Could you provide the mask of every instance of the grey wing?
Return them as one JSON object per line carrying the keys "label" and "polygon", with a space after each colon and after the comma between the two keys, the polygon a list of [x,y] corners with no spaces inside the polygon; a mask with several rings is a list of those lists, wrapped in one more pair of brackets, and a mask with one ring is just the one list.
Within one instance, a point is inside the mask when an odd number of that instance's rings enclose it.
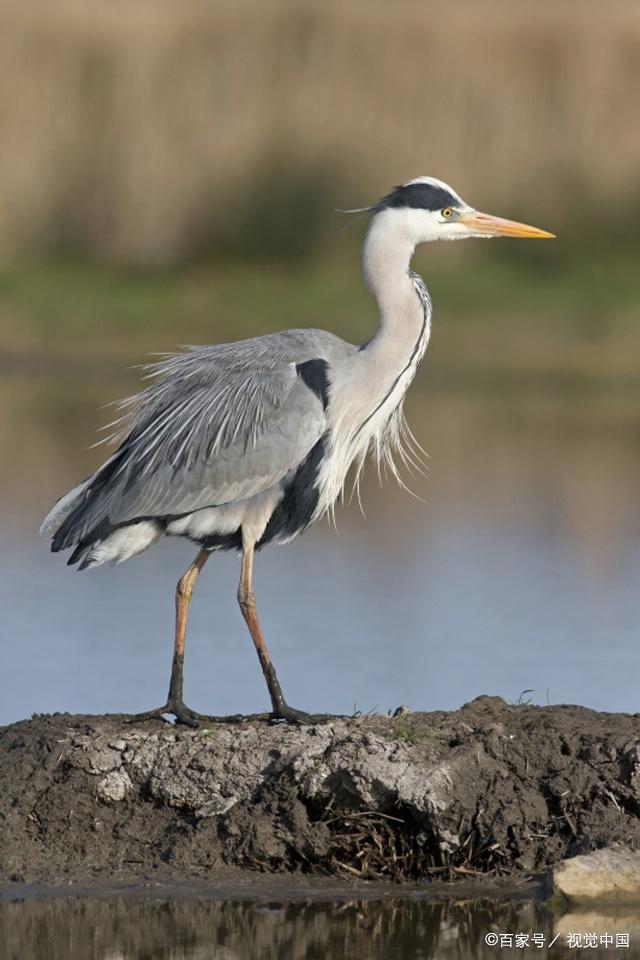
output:
{"label": "grey wing", "polygon": [[[270,374],[246,371],[237,377],[232,389],[218,392],[214,389],[196,392],[181,410],[164,418],[160,424],[153,419],[148,434],[144,423],[139,443],[136,435],[122,473],[117,499],[109,511],[109,520],[121,522],[136,518],[184,514],[205,507],[245,500],[270,487],[301,463],[325,430],[325,417],[322,403],[299,378],[294,363],[289,363],[286,368]],[[199,414],[189,414],[190,404],[198,408]]]}
{"label": "grey wing", "polygon": [[299,372],[313,345],[266,337],[242,343],[197,349],[170,357],[151,371],[156,381],[129,402],[132,411],[127,415],[127,435],[115,455],[79,490],[79,501],[56,522],[55,509],[44,524],[51,532],[59,526],[54,543],[55,550],[79,543],[103,524],[116,525],[140,518],[178,516],[206,507],[249,498],[269,488],[297,468],[326,430],[325,399],[307,384]]}

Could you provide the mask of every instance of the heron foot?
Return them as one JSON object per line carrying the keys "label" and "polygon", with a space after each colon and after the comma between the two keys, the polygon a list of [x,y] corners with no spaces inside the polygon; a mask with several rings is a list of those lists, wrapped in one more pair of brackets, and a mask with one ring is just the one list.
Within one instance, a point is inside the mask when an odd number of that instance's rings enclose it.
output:
{"label": "heron foot", "polygon": [[329,719],[327,716],[311,714],[294,708],[285,703],[281,703],[271,714],[270,719],[272,723],[283,722],[296,725],[312,724],[325,721]]}
{"label": "heron foot", "polygon": [[157,718],[163,720],[166,714],[170,714],[175,717],[176,723],[185,725],[194,728],[198,728],[200,721],[207,721],[209,718],[188,708],[182,700],[170,700],[164,706],[145,712],[133,715],[129,718],[129,722],[134,722]]}

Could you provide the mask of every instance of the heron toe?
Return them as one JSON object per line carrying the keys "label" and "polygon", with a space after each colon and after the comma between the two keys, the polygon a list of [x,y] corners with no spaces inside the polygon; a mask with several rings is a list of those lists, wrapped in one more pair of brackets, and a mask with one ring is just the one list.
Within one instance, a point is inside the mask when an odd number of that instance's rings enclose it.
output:
{"label": "heron toe", "polygon": [[329,718],[325,715],[316,715],[290,707],[288,704],[284,703],[271,713],[270,718],[272,722],[283,722],[297,725],[314,724],[318,722],[323,722]]}
{"label": "heron toe", "polygon": [[181,701],[167,702],[164,706],[131,716],[129,722],[134,722],[157,718],[163,720],[166,714],[170,714],[175,717],[176,723],[185,725],[194,728],[198,728],[201,721],[205,721],[209,718],[192,710]]}

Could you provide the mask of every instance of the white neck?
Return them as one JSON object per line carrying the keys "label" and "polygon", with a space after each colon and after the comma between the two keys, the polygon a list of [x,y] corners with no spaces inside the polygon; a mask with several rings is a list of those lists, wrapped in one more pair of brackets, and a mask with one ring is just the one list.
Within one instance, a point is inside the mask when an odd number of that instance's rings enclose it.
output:
{"label": "white neck", "polygon": [[385,363],[392,374],[394,363],[400,362],[403,356],[414,347],[424,322],[424,314],[413,282],[409,275],[410,263],[415,247],[403,225],[389,210],[374,216],[367,233],[362,252],[362,266],[365,282],[375,299],[379,310],[379,327],[368,348],[379,363],[379,355],[383,350]]}

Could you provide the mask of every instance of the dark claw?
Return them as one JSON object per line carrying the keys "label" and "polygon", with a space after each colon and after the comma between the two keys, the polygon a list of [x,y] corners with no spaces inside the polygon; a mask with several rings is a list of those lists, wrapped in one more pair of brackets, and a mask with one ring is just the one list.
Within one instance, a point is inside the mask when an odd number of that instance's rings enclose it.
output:
{"label": "dark claw", "polygon": [[297,725],[307,725],[326,721],[330,718],[325,715],[316,715],[295,709],[284,703],[271,713],[270,718],[272,722],[284,722]]}
{"label": "dark claw", "polygon": [[188,708],[184,703],[180,702],[170,706],[168,712],[172,713],[176,718],[176,722],[194,728],[198,728],[200,720],[206,720],[204,716]]}
{"label": "dark claw", "polygon": [[181,701],[168,702],[163,706],[143,713],[135,714],[130,717],[128,722],[134,722],[157,718],[163,719],[165,714],[171,714],[176,718],[176,722],[193,728],[198,728],[199,722],[208,718],[190,709]]}

